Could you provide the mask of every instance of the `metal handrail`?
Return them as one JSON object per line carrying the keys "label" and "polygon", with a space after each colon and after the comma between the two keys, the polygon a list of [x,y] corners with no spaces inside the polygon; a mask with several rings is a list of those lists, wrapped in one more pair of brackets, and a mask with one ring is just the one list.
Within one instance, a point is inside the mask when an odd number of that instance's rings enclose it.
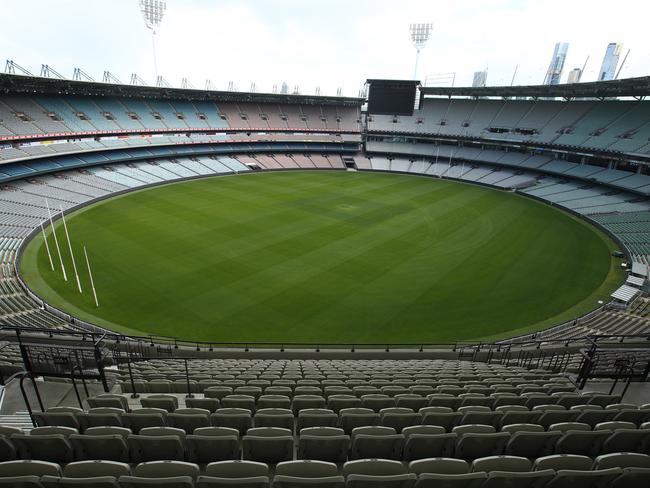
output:
{"label": "metal handrail", "polygon": [[178,337],[157,335],[138,336],[107,332],[102,333],[54,329],[37,329],[22,327],[4,326],[0,330],[13,330],[18,335],[25,333],[35,334],[42,333],[52,337],[56,335],[61,336],[77,337],[84,341],[90,339],[94,346],[102,341],[111,340],[116,343],[132,343],[140,345],[147,344],[149,348],[158,345],[165,345],[177,349],[181,347],[194,348],[198,351],[205,349],[211,351],[218,347],[229,348],[243,348],[246,352],[252,348],[259,349],[265,348],[278,349],[283,353],[286,348],[295,349],[303,348],[318,351],[322,349],[331,349],[348,350],[352,352],[360,348],[384,349],[387,353],[392,349],[416,349],[421,352],[426,348],[436,348],[450,349],[454,351],[464,348],[480,350],[487,348],[514,347],[524,348],[533,347],[539,348],[542,344],[549,346],[554,344],[566,347],[571,345],[580,346],[586,342],[592,343],[609,339],[615,339],[619,342],[626,339],[637,339],[650,342],[650,334],[595,334],[559,339],[533,339],[525,341],[506,343],[495,341],[490,343],[478,342],[432,343],[387,343],[383,342],[371,343],[331,343],[287,342],[273,341],[263,342],[241,341],[196,341],[184,340]]}

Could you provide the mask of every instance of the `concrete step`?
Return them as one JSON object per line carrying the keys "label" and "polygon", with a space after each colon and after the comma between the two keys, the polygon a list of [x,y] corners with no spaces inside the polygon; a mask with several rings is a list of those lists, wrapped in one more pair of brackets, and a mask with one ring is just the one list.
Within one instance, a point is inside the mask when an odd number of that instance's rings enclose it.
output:
{"label": "concrete step", "polygon": [[0,415],[0,426],[17,427],[27,431],[32,429],[33,425],[30,417],[28,411],[19,411],[12,415]]}

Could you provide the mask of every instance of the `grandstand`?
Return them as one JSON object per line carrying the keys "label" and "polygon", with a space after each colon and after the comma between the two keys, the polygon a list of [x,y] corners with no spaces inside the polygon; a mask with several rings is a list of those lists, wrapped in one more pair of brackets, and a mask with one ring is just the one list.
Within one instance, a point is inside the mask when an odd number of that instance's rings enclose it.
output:
{"label": "grandstand", "polygon": [[[45,488],[95,485],[102,488],[160,487],[432,487],[646,487],[650,476],[650,397],[643,385],[650,370],[648,299],[643,296],[650,254],[650,175],[650,105],[644,100],[617,100],[615,96],[647,96],[649,80],[603,82],[578,89],[533,87],[422,89],[422,100],[412,116],[362,113],[364,99],[161,89],[0,74],[0,322],[0,374],[4,384],[0,415],[0,486]],[[294,170],[382,171],[453,180],[510,191],[559,207],[604,229],[622,246],[631,265],[627,286],[634,291],[625,307],[616,299],[582,317],[550,328],[493,342],[440,344],[262,344],[187,342],[179,338],[117,334],[86,323],[44,302],[27,288],[17,273],[16,260],[24,243],[49,221],[48,207],[68,211],[139,188],[200,177]]]}

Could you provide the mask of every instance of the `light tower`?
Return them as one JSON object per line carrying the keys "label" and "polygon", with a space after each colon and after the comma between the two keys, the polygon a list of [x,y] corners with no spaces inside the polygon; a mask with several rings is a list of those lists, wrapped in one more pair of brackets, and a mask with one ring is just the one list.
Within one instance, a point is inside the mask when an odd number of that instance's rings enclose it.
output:
{"label": "light tower", "polygon": [[152,31],[152,36],[153,56],[155,75],[157,79],[158,76],[157,61],[156,57],[155,36],[157,28],[160,26],[166,9],[166,2],[163,0],[139,0],[140,9],[144,19],[146,27]]}
{"label": "light tower", "polygon": [[430,24],[418,23],[420,24],[410,24],[409,29],[413,45],[416,49],[416,56],[413,80],[417,79],[417,73],[419,57],[421,49],[423,49],[428,41],[434,25]]}

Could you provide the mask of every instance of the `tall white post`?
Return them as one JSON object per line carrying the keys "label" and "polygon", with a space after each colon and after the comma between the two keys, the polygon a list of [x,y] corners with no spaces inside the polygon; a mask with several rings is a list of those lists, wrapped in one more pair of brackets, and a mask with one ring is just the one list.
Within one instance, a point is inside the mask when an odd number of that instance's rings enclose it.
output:
{"label": "tall white post", "polygon": [[70,254],[77,283],[78,287],[79,293],[82,293],[82,289],[78,273],[71,243],[66,222],[65,216],[61,206],[60,207],[61,215],[68,244]]}
{"label": "tall white post", "polygon": [[86,262],[88,270],[91,286],[96,306],[97,307],[99,307],[99,305],[95,287],[93,278],[89,262],[89,259],[87,253],[85,245],[83,248]]}
{"label": "tall white post", "polygon": [[51,213],[47,199],[45,200],[48,213],[49,219],[53,234],[55,243],[55,245],[60,262],[64,279],[67,283],[68,280],[60,249],[57,236],[53,222]]}
{"label": "tall white post", "polygon": [[54,271],[54,266],[53,262],[48,243],[47,239],[42,222],[41,221],[40,225],[42,232],[46,249],[49,261],[51,268],[52,271]]}

